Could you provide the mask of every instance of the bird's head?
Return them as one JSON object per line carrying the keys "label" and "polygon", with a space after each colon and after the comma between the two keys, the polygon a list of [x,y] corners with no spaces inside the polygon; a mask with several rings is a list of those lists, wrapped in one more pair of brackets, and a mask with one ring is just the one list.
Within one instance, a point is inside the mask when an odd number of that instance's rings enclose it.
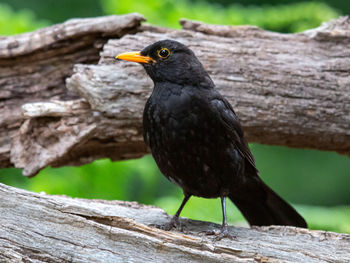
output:
{"label": "bird's head", "polygon": [[129,52],[120,54],[114,58],[141,63],[145,69],[147,73],[155,83],[164,82],[169,82],[181,85],[188,85],[212,87],[213,83],[208,74],[204,69],[200,62],[189,48],[179,42],[171,40],[163,40],[154,43],[146,47],[140,52]]}

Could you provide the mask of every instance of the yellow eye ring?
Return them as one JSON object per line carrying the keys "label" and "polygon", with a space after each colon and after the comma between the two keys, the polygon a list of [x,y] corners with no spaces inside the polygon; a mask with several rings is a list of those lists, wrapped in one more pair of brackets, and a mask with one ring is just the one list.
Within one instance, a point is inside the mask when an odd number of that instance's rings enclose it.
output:
{"label": "yellow eye ring", "polygon": [[165,59],[169,57],[170,53],[169,49],[165,48],[162,48],[158,50],[158,55],[160,58]]}

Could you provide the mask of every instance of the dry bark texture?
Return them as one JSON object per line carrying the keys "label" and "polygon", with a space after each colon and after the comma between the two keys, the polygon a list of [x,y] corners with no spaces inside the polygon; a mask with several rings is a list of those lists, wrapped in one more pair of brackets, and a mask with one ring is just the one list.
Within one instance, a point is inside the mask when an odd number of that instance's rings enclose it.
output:
{"label": "dry bark texture", "polygon": [[274,226],[249,229],[238,227],[229,227],[229,231],[235,238],[216,241],[200,232],[206,229],[219,229],[220,226],[210,223],[181,219],[185,232],[171,231],[164,231],[151,226],[149,224],[165,224],[170,218],[164,211],[158,208],[130,202],[74,199],[67,197],[33,193],[13,188],[0,184],[0,262],[147,262],[348,262],[350,258],[350,235],[321,231],[313,231],[291,227],[280,227]]}
{"label": "dry bark texture", "polygon": [[265,31],[253,26],[218,26],[183,20],[183,30],[171,30],[148,26],[139,26],[143,18],[138,14],[75,20],[27,34],[4,38],[0,42],[1,84],[0,119],[0,167],[24,167],[23,174],[32,176],[46,166],[80,165],[98,158],[108,157],[114,160],[137,157],[147,153],[142,137],[141,117],[143,106],[152,89],[153,84],[140,65],[122,61],[116,62],[113,57],[120,52],[139,50],[156,40],[171,38],[187,44],[197,55],[211,75],[218,88],[231,102],[240,118],[249,141],[270,144],[335,151],[350,155],[350,22],[346,16],[327,23],[316,29],[297,34],[282,34]]}
{"label": "dry bark texture", "polygon": [[[67,89],[65,85],[65,79],[73,74],[73,68],[75,64],[80,63],[88,64],[97,63],[99,59],[99,53],[106,41],[111,38],[119,38],[128,33],[134,33],[144,18],[137,14],[86,19],[75,19],[33,32],[11,37],[0,37],[0,167],[26,167],[27,174],[34,174],[47,165],[59,161],[63,164],[69,160],[72,151],[80,144],[86,144],[84,137],[97,126],[89,117],[91,113],[90,106],[78,96]],[[21,108],[25,103],[42,102],[52,102],[48,104],[39,104],[40,111],[44,112],[53,111],[49,118],[30,118],[26,120]],[[84,153],[79,154],[80,162],[90,162],[94,159],[86,151],[95,151],[90,140],[84,148]],[[33,109],[30,104],[23,109]],[[100,154],[102,158],[109,155]],[[61,118],[68,115],[72,118]],[[92,155],[95,159],[100,156]],[[107,141],[105,147],[109,146]],[[118,153],[118,149],[113,150]]]}

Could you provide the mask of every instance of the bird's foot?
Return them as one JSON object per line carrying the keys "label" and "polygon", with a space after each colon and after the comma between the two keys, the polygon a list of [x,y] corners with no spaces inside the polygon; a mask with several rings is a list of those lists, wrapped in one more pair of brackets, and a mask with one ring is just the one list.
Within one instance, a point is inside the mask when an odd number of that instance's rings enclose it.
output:
{"label": "bird's foot", "polygon": [[169,231],[175,228],[176,229],[182,232],[183,230],[183,228],[179,220],[179,217],[175,216],[173,216],[171,220],[167,223],[163,225],[152,224],[149,226],[157,227],[155,228],[161,229],[167,231]]}
{"label": "bird's foot", "polygon": [[213,238],[217,241],[218,241],[224,238],[235,239],[236,237],[232,235],[228,232],[228,228],[226,224],[224,227],[223,225],[220,231],[216,230],[208,230],[203,232],[207,235],[211,235],[216,237]]}

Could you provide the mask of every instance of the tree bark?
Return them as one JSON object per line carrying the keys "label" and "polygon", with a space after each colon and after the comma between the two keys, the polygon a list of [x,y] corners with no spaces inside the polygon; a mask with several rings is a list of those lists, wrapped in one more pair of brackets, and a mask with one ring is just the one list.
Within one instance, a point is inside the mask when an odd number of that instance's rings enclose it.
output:
{"label": "tree bark", "polygon": [[350,156],[350,23],[346,16],[325,24],[316,29],[296,34],[282,34],[265,31],[253,26],[218,26],[182,20],[183,30],[172,30],[149,26],[139,26],[143,18],[135,14],[126,16],[76,20],[23,35],[2,39],[0,43],[1,82],[0,121],[0,167],[24,167],[23,174],[31,176],[47,166],[79,165],[107,157],[115,160],[138,157],[148,153],[142,138],[141,117],[144,103],[151,92],[153,85],[139,64],[115,61],[114,56],[120,52],[139,50],[156,40],[171,38],[183,42],[194,51],[209,72],[221,93],[229,99],[241,120],[247,139],[252,142],[334,151]]}
{"label": "tree bark", "polygon": [[234,238],[226,238],[216,242],[211,236],[207,236],[201,231],[212,229],[219,229],[220,225],[180,218],[185,231],[164,231],[150,225],[155,224],[163,224],[169,221],[170,217],[162,210],[155,207],[142,205],[132,202],[74,199],[67,197],[33,193],[0,184],[0,262],[134,262],[316,262],[347,262],[350,257],[350,235],[321,231],[314,231],[300,228],[276,226],[248,228],[236,227],[229,227],[229,232]]}
{"label": "tree bark", "polygon": [[[73,74],[73,68],[76,63],[95,64],[99,61],[99,53],[108,39],[121,37],[127,33],[134,33],[144,18],[137,14],[126,15],[84,19],[75,19],[56,25],[21,35],[0,38],[0,167],[23,167],[28,166],[29,174],[33,175],[55,160],[60,160],[63,165],[64,155],[69,155],[75,144],[81,144],[84,137],[95,125],[84,121],[84,116],[90,115],[89,105],[77,95],[69,91],[65,85],[65,79]],[[70,112],[52,113],[57,117],[41,118],[29,118],[24,115],[21,106],[27,103],[44,102],[47,101],[56,101],[62,109],[68,110],[67,105],[71,105]],[[59,124],[61,120],[72,122],[75,118],[60,118],[67,115],[72,116],[78,116],[75,125],[75,131],[65,130]],[[31,128],[39,132],[39,136],[33,145],[28,140],[24,140],[22,134],[26,131],[30,132]],[[18,147],[28,152],[37,150],[36,156],[23,161],[18,153]],[[60,151],[59,143],[54,147],[49,147],[58,141],[63,141],[70,145],[66,147],[64,143]],[[93,158],[86,157],[85,162],[91,162]],[[88,128],[82,131],[76,130],[83,126]],[[41,111],[49,110],[39,106]],[[32,108],[28,104],[24,109]],[[55,130],[56,134],[51,134],[51,130]],[[55,111],[60,110],[56,108],[51,109]],[[77,122],[83,122],[80,126]]]}

